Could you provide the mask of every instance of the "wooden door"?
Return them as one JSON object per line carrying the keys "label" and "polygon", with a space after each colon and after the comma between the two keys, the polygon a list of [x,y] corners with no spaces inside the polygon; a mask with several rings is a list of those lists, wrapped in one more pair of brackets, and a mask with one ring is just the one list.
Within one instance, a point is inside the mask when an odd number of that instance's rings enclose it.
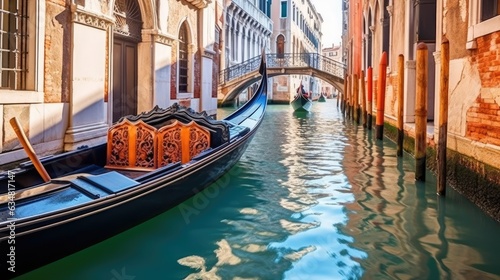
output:
{"label": "wooden door", "polygon": [[113,61],[113,106],[112,110],[113,118],[113,122],[126,115],[137,114],[137,43],[121,39],[115,36],[114,40]]}

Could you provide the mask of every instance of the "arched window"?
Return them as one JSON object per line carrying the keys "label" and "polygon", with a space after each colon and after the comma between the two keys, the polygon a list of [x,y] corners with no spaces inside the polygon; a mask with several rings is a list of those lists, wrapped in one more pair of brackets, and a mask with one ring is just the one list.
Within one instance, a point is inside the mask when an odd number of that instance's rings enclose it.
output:
{"label": "arched window", "polygon": [[280,58],[284,58],[284,36],[280,34],[277,38],[276,45],[277,57]]}
{"label": "arched window", "polygon": [[178,71],[179,75],[178,84],[178,89],[180,93],[187,92],[188,90],[188,30],[185,22],[180,26],[178,41],[179,39],[179,50],[178,63],[179,67]]}

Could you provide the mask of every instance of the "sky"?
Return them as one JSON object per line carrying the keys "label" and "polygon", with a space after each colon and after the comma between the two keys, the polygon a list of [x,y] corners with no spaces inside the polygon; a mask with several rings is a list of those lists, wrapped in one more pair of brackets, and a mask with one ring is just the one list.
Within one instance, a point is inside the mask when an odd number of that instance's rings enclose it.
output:
{"label": "sky", "polygon": [[342,27],[342,0],[311,0],[316,9],[316,11],[320,13],[323,19],[322,28],[323,37],[322,38],[322,44],[323,48],[332,46],[332,44],[338,45],[341,43]]}

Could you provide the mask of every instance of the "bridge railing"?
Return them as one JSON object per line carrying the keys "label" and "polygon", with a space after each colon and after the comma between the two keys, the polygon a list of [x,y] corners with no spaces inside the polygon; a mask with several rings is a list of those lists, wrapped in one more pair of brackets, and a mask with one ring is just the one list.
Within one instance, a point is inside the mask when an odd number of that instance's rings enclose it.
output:
{"label": "bridge railing", "polygon": [[[267,66],[269,68],[303,68],[310,67],[327,73],[343,79],[346,68],[344,64],[317,53],[294,53],[296,54],[289,53],[279,54],[273,53],[275,54],[266,54]],[[220,70],[219,84],[224,84],[229,81],[242,76],[250,72],[257,70],[260,64],[260,56],[250,59],[240,64],[232,66],[221,71]]]}

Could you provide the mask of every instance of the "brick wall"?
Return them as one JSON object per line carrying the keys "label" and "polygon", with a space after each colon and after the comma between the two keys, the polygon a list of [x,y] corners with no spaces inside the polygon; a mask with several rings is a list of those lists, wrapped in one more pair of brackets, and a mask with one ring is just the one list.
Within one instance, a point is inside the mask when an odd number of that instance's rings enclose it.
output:
{"label": "brick wall", "polygon": [[482,86],[486,88],[496,87],[500,87],[500,31],[498,31],[477,39],[477,48],[472,55],[473,59],[477,64],[480,75]]}
{"label": "brick wall", "polygon": [[477,48],[472,54],[472,62],[476,64],[479,72],[481,83],[481,92],[475,102],[467,112],[466,122],[467,126],[466,132],[466,136],[473,140],[500,146],[500,109],[499,105],[500,99],[500,32],[496,32],[477,39]]}

